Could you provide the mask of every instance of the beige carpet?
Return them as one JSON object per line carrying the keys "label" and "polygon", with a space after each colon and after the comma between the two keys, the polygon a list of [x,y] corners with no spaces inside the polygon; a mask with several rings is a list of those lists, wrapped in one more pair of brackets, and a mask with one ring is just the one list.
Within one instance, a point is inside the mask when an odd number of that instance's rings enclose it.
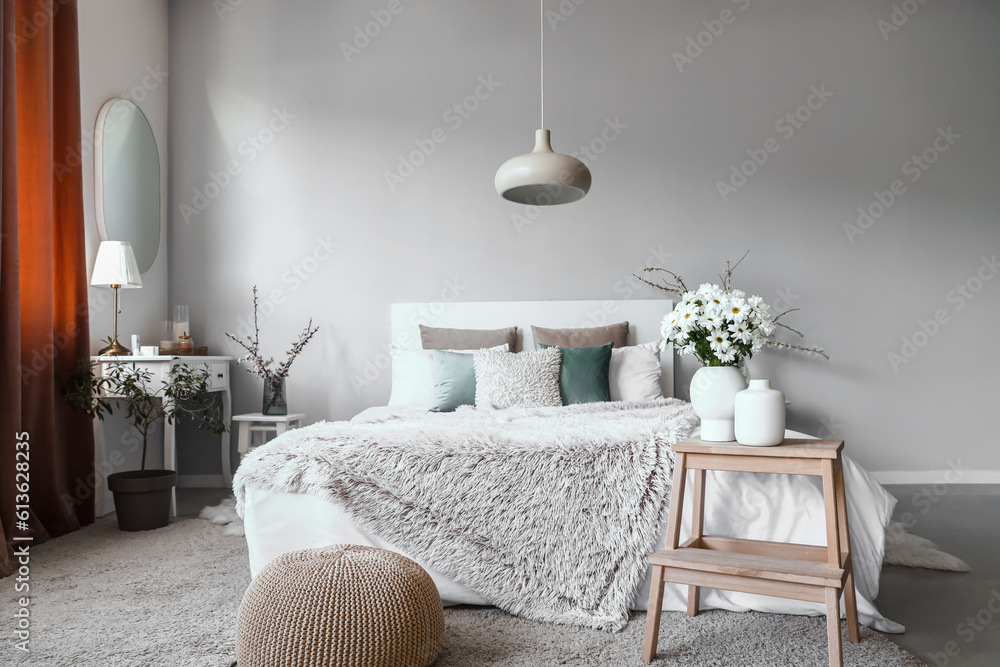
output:
{"label": "beige carpet", "polygon": [[[111,516],[81,531],[37,547],[32,553],[32,655],[23,657],[6,644],[0,663],[70,667],[230,667],[234,659],[235,618],[240,600],[249,580],[244,540],[222,535],[223,528],[198,519],[181,519],[158,531],[122,534]],[[639,656],[645,616],[637,613],[625,631],[616,634],[521,620],[493,609],[462,608],[446,610],[446,645],[437,667],[516,666],[520,667],[642,665]],[[691,620],[681,613],[665,613],[662,621],[659,658],[654,664],[685,666],[826,666],[825,619],[750,613],[706,612]],[[915,666],[922,664],[877,633],[863,628],[861,645],[845,644],[845,665]],[[3,589],[1,617],[10,620],[16,602],[12,579],[0,580]]]}

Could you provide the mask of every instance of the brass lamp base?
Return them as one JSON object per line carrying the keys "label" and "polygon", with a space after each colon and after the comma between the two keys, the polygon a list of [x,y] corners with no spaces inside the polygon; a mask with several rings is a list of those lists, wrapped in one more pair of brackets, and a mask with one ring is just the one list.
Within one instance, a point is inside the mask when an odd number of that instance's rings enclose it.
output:
{"label": "brass lamp base", "polygon": [[120,284],[113,284],[109,286],[113,289],[114,295],[113,328],[113,335],[110,337],[111,343],[98,352],[98,356],[122,356],[129,355],[131,351],[119,343],[117,337],[118,328],[117,323],[117,315],[121,312],[120,307]]}
{"label": "brass lamp base", "polygon": [[132,352],[127,348],[123,346],[115,339],[112,344],[102,349],[98,352],[98,356],[123,356],[128,355]]}

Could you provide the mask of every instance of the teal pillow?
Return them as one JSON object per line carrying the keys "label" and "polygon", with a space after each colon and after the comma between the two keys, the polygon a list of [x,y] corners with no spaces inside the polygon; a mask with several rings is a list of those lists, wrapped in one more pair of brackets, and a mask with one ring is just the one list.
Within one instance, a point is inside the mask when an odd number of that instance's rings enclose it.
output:
{"label": "teal pillow", "polygon": [[473,354],[441,350],[433,350],[433,373],[435,381],[435,404],[430,410],[436,412],[448,412],[455,411],[460,405],[475,405],[475,399],[476,387]]}
{"label": "teal pillow", "polygon": [[[560,347],[562,358],[560,373],[560,393],[564,405],[610,401],[609,372],[613,343],[608,343],[600,346],[590,347]],[[551,346],[538,343],[537,348],[543,349]]]}

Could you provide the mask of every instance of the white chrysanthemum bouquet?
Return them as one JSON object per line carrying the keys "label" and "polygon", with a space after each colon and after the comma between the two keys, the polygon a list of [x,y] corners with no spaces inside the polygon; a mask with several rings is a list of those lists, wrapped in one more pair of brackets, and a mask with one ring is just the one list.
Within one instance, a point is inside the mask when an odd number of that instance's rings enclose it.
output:
{"label": "white chrysanthemum bouquet", "polygon": [[664,318],[661,331],[664,341],[674,344],[681,353],[694,355],[704,366],[727,366],[738,365],[742,359],[751,357],[764,346],[775,327],[770,315],[768,306],[759,295],[747,298],[743,291],[737,290],[726,291],[718,285],[704,283],[694,292],[684,292],[679,304]]}
{"label": "white chrysanthemum bouquet", "polygon": [[672,312],[665,315],[661,330],[664,345],[671,342],[683,354],[692,354],[705,366],[738,366],[766,346],[790,349],[829,358],[821,348],[795,345],[774,340],[770,338],[776,327],[782,327],[802,337],[801,333],[777,320],[796,309],[790,309],[772,318],[769,307],[760,296],[747,297],[745,292],[732,288],[732,274],[736,267],[727,263],[721,285],[704,283],[695,291],[689,291],[680,276],[663,268],[646,268],[646,272],[660,271],[668,274],[673,282],[655,283],[639,277],[640,281],[681,298]]}

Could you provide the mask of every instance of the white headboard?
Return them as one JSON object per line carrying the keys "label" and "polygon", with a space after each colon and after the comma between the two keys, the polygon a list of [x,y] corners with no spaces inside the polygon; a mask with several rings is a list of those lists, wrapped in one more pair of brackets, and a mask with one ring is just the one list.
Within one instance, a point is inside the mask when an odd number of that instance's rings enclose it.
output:
{"label": "white headboard", "polygon": [[[480,329],[491,329],[518,326],[518,349],[531,349],[534,345],[532,338],[531,325],[549,328],[582,328],[602,326],[628,320],[630,324],[629,344],[646,343],[659,340],[661,323],[664,315],[672,310],[672,301],[664,299],[649,300],[470,302],[399,303],[391,305],[391,342],[401,348],[421,348],[419,325],[438,327]],[[672,397],[674,393],[674,355],[671,347],[661,353],[661,383],[664,396]]]}

